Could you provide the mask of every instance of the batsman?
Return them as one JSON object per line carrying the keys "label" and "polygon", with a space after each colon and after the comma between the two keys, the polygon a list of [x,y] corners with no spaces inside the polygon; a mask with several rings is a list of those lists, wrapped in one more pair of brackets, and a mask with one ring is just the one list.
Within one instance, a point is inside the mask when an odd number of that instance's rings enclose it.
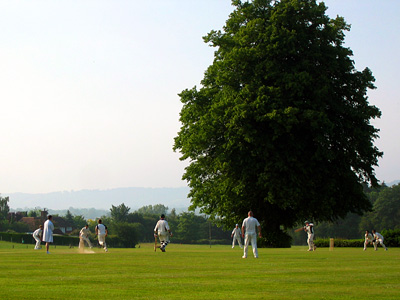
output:
{"label": "batsman", "polygon": [[165,249],[169,242],[169,237],[171,236],[172,238],[172,233],[169,226],[167,221],[165,220],[165,216],[166,215],[162,214],[154,229],[154,236],[156,239],[158,235],[160,243],[159,249],[160,248],[162,252],[163,252],[167,251]]}

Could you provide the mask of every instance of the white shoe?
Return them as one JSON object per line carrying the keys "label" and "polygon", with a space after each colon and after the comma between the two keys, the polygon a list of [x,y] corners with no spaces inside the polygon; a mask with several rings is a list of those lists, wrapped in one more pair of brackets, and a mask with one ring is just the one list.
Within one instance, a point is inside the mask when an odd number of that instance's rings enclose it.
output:
{"label": "white shoe", "polygon": [[248,258],[246,256],[242,256],[242,258]]}

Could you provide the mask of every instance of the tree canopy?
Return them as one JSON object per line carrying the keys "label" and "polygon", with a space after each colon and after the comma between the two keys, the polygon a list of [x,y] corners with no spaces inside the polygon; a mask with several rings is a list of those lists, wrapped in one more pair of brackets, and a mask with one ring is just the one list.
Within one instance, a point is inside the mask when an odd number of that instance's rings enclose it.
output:
{"label": "tree canopy", "polygon": [[196,87],[182,91],[180,95],[183,106],[179,116],[182,126],[174,142],[174,150],[182,153],[181,160],[191,160],[182,178],[188,181],[193,209],[199,207],[200,211],[230,226],[244,218],[248,210],[252,209],[264,228],[274,231],[293,226],[296,222],[312,219],[316,221],[330,221],[344,217],[350,212],[360,214],[371,209],[371,204],[363,192],[362,183],[379,184],[373,169],[382,153],[372,144],[378,136],[378,130],[369,121],[380,116],[380,110],[368,103],[367,90],[375,88],[372,72],[367,68],[362,71],[356,71],[352,58],[353,52],[344,46],[345,32],[351,29],[341,16],[331,20],[326,14],[326,5],[312,0],[285,0],[277,1],[261,0],[245,1],[233,0],[234,9],[222,30],[214,30],[204,37],[205,42],[216,48],[213,64],[206,70],[200,90]]}

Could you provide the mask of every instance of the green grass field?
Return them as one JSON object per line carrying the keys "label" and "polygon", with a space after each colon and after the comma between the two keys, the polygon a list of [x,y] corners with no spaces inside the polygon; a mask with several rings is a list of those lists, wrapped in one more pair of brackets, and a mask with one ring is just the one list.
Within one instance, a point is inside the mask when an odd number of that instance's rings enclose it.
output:
{"label": "green grass field", "polygon": [[143,244],[137,249],[109,249],[108,254],[97,248],[91,253],[79,253],[78,248],[58,247],[50,246],[51,254],[47,255],[44,249],[34,251],[32,245],[15,244],[0,242],[0,299],[184,299],[371,299],[400,299],[400,248],[392,248],[385,252],[382,248],[375,252],[371,247],[365,252],[360,248],[335,248],[332,252],[327,248],[321,248],[314,252],[307,252],[305,247],[293,247],[289,249],[259,249],[259,259],[254,259],[251,254],[248,259],[242,259],[242,250],[237,246],[234,250],[229,246],[203,246],[170,244],[165,253],[158,251],[154,252],[152,244]]}

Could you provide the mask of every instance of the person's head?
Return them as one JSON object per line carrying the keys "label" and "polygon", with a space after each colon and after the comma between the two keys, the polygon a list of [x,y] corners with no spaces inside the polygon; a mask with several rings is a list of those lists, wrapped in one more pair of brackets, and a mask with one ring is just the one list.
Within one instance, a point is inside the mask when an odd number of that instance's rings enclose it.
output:
{"label": "person's head", "polygon": [[48,220],[51,220],[52,219],[52,215],[48,215],[47,219],[48,217]]}
{"label": "person's head", "polygon": [[165,219],[165,215],[163,214],[161,214],[160,218],[163,219]]}
{"label": "person's head", "polygon": [[101,224],[102,222],[101,218],[100,220],[99,218],[98,223]]}
{"label": "person's head", "polygon": [[86,224],[85,227],[88,228],[88,224]]}
{"label": "person's head", "polygon": [[239,225],[238,224],[234,225],[236,226],[237,229]]}
{"label": "person's head", "polygon": [[369,231],[367,230],[364,232],[367,234],[369,234]]}
{"label": "person's head", "polygon": [[310,223],[309,222],[309,221],[306,221],[304,222],[307,227]]}
{"label": "person's head", "polygon": [[375,234],[376,232],[375,228],[373,231],[372,229],[372,233]]}
{"label": "person's head", "polygon": [[43,225],[40,225],[39,228],[42,229],[43,227]]}
{"label": "person's head", "polygon": [[253,212],[251,211],[249,211],[248,214],[249,217],[253,217]]}

